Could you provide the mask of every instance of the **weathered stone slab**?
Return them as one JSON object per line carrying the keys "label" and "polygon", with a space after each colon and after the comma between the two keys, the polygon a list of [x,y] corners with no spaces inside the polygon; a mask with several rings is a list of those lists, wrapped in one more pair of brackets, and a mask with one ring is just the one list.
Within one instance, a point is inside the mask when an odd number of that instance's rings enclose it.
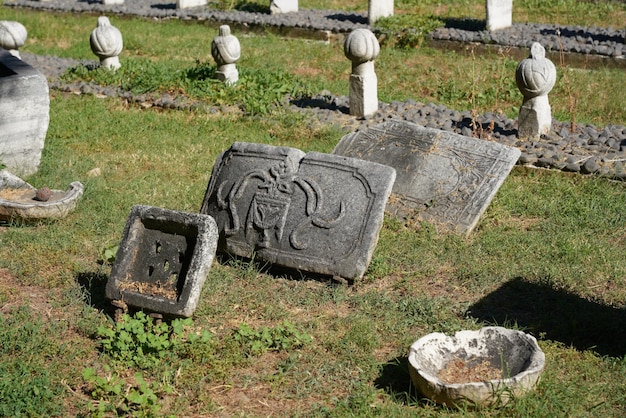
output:
{"label": "weathered stone slab", "polygon": [[372,161],[392,166],[396,169],[397,177],[387,208],[390,213],[403,218],[412,217],[443,225],[458,233],[469,234],[516,162],[520,154],[518,149],[493,142],[475,139],[444,131],[423,127],[413,123],[401,121],[391,121],[344,136],[336,147],[333,153]]}
{"label": "weathered stone slab", "polygon": [[316,152],[304,153],[298,149],[247,143],[234,143],[231,148],[220,155],[215,164],[200,212],[214,216],[220,232],[218,250],[245,257],[252,257],[288,268],[352,279],[362,277],[371,259],[383,221],[385,204],[391,191],[395,176],[394,168],[366,161]]}
{"label": "weathered stone slab", "polygon": [[122,300],[129,306],[177,316],[191,317],[196,308],[204,282],[210,269],[216,250],[218,238],[217,225],[212,217],[205,215],[188,213],[141,205],[136,205],[131,210],[106,288],[106,297],[111,300]]}
{"label": "weathered stone slab", "polygon": [[488,31],[493,31],[510,27],[512,23],[513,0],[486,0],[486,27]]}
{"label": "weathered stone slab", "polygon": [[38,169],[50,118],[49,114],[50,104],[48,84],[46,78],[36,69],[14,56],[4,49],[0,49],[0,164],[4,164],[11,172],[18,176],[27,176],[35,173]]}

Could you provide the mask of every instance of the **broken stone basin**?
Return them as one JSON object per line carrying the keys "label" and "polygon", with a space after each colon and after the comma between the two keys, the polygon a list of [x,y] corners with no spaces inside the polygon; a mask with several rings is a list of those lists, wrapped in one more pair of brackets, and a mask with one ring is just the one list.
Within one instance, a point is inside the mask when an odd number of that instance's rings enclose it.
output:
{"label": "broken stone basin", "polygon": [[410,372],[413,383],[427,397],[438,403],[450,406],[478,406],[503,405],[513,397],[518,397],[534,388],[544,368],[545,357],[535,338],[522,332],[501,327],[485,327],[477,331],[461,331],[452,336],[441,333],[433,333],[420,338],[411,345],[409,353]]}
{"label": "broken stone basin", "polygon": [[58,190],[50,190],[50,195],[47,201],[41,201],[35,200],[37,189],[32,186],[20,178],[14,175],[7,170],[0,170],[0,221],[11,221],[26,222],[44,219],[59,219],[64,217],[74,210],[83,193],[83,185],[79,182],[72,182],[66,191]]}

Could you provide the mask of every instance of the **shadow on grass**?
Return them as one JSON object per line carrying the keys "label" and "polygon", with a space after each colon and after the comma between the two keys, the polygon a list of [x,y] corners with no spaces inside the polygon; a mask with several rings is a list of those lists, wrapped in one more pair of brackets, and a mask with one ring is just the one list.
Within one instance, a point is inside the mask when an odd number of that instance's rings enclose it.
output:
{"label": "shadow on grass", "polygon": [[328,110],[333,111],[338,111],[345,114],[349,114],[349,107],[339,104],[331,97],[305,97],[291,100],[290,103],[300,108],[315,108]]}
{"label": "shadow on grass", "polygon": [[626,310],[611,307],[583,299],[578,296],[542,284],[530,283],[520,277],[508,282],[470,307],[466,315],[497,325],[515,324],[522,329],[536,336],[560,342],[580,350],[592,350],[601,355],[620,357],[626,355]]}
{"label": "shadow on grass", "polygon": [[[409,372],[410,365],[406,356],[401,356],[391,360],[383,366],[379,375],[374,382],[375,387],[385,392],[398,404],[409,406],[415,406],[434,405],[433,401],[424,397],[418,389],[413,384]],[[439,405],[435,405],[443,410],[448,410],[447,406]]]}
{"label": "shadow on grass", "polygon": [[467,18],[468,19],[456,18],[441,18],[445,24],[445,28],[452,28],[461,30],[468,31],[478,32],[486,30],[486,20],[473,19]]}
{"label": "shadow on grass", "polygon": [[238,11],[254,13],[269,14],[270,10],[269,6],[260,4],[259,3],[240,1],[233,8]]}
{"label": "shadow on grass", "polygon": [[354,24],[364,24],[364,25],[368,24],[368,17],[364,15],[355,13],[332,13],[334,14],[329,14],[325,16],[326,18],[343,22],[350,22]]}
{"label": "shadow on grass", "polygon": [[325,274],[309,272],[281,266],[265,261],[254,260],[247,257],[238,256],[222,252],[216,253],[216,260],[223,265],[237,266],[246,269],[251,267],[255,273],[267,274],[276,278],[280,278],[288,280],[301,281],[311,280],[327,284],[333,286],[352,285],[354,281],[334,276]]}
{"label": "shadow on grass", "polygon": [[160,4],[154,4],[149,7],[156,9],[169,10],[173,10],[177,8],[176,3],[177,2],[172,2],[174,3]]}
{"label": "shadow on grass", "polygon": [[81,272],[83,273],[78,273],[75,279],[88,297],[88,302],[91,307],[103,312],[112,317],[113,317],[116,309],[105,297],[105,289],[108,278],[108,275],[96,272]]}

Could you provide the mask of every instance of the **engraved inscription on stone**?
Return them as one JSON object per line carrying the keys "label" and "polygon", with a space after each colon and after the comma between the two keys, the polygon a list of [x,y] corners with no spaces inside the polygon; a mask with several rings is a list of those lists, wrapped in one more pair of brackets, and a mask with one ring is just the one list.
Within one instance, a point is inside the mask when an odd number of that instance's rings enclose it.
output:
{"label": "engraved inscription on stone", "polygon": [[496,143],[463,136],[402,121],[391,121],[344,136],[336,147],[333,153],[372,161],[392,166],[396,169],[397,177],[387,209],[390,213],[402,218],[413,217],[446,226],[458,233],[469,234],[474,227],[517,160],[520,154],[518,149]]}
{"label": "engraved inscription on stone", "polygon": [[386,201],[391,191],[395,175],[393,168],[370,162],[333,155],[313,152],[306,154],[298,149],[246,143],[236,143],[216,161],[201,211],[215,217],[220,233],[219,250],[246,257],[251,257],[295,269],[350,278],[361,278],[370,261],[382,223]]}

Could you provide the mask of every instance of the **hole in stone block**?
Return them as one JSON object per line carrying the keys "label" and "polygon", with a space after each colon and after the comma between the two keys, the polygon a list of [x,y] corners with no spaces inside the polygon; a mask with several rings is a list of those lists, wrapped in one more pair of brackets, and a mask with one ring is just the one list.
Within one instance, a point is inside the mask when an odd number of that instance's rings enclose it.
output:
{"label": "hole in stone block", "polygon": [[172,222],[150,219],[143,219],[137,226],[136,234],[137,234],[136,248],[145,250],[137,250],[136,254],[129,266],[129,278],[120,287],[126,291],[173,300],[177,300],[182,294],[194,249],[198,232],[197,227],[177,224]]}

